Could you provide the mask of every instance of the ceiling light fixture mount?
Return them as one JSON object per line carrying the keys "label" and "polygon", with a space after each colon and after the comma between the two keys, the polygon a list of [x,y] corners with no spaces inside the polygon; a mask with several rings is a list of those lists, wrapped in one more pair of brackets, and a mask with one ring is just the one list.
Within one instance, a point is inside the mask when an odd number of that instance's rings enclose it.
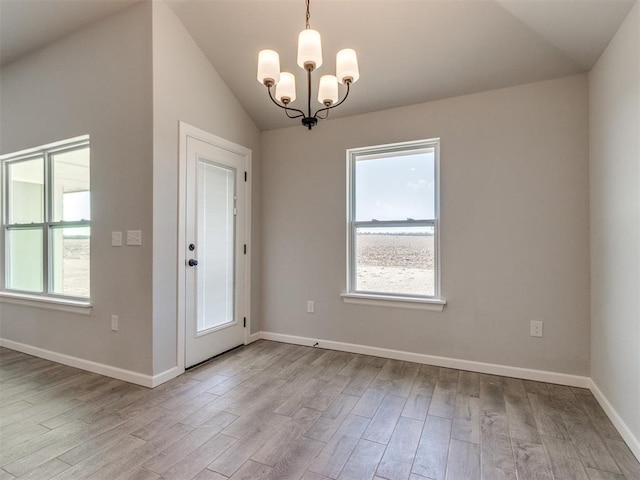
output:
{"label": "ceiling light fixture mount", "polygon": [[[291,73],[280,71],[279,54],[273,50],[263,50],[259,52],[257,80],[267,87],[269,96],[273,103],[284,110],[287,116],[292,119],[301,118],[302,125],[310,130],[317,124],[319,119],[327,119],[330,110],[339,106],[345,101],[349,94],[350,86],[358,80],[359,74],[356,51],[349,48],[340,50],[336,56],[336,75],[323,75],[320,79],[318,91],[318,101],[324,106],[311,115],[311,73],[322,65],[322,54],[321,41],[319,32],[310,28],[309,21],[310,17],[309,0],[305,0],[306,4],[306,29],[299,33],[297,64],[306,71],[307,79],[307,112],[289,106],[296,98],[295,76]],[[343,99],[339,101],[338,81],[346,86],[346,93]],[[275,86],[275,99],[272,91]]]}

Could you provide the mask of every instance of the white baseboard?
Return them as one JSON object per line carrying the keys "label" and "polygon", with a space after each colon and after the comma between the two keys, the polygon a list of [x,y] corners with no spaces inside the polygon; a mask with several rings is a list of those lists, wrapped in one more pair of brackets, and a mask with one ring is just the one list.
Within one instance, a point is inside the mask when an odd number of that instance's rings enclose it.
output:
{"label": "white baseboard", "polygon": [[177,366],[169,369],[165,371],[151,377],[151,385],[143,385],[153,388],[166,382],[184,373],[184,370],[180,370]]}
{"label": "white baseboard", "polygon": [[120,380],[150,388],[152,388],[173,378],[179,374],[177,366],[155,376],[147,375],[132,371],[123,369],[52,351],[6,339],[0,338],[0,346],[48,360]]}
{"label": "white baseboard", "polygon": [[248,339],[247,344],[250,344],[261,339],[262,337],[262,332],[259,332],[249,335]]}
{"label": "white baseboard", "polygon": [[547,371],[537,370],[451,358],[401,351],[370,346],[287,335],[269,332],[261,332],[261,338],[281,342],[329,349],[388,358],[418,363],[496,375],[512,377],[524,379],[584,388],[589,388],[591,384],[591,379],[586,377]]}
{"label": "white baseboard", "polygon": [[640,439],[635,436],[631,430],[608,400],[595,382],[591,378],[590,389],[596,399],[620,434],[636,458],[640,461]]}

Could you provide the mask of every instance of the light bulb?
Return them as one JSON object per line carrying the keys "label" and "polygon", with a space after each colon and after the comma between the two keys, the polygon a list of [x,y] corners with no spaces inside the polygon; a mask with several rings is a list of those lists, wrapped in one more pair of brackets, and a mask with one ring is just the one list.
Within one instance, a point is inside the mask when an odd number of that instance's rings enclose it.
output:
{"label": "light bulb", "polygon": [[318,101],[322,104],[326,106],[332,105],[338,101],[338,85],[337,78],[332,75],[323,75],[320,79],[318,94]]}
{"label": "light bulb", "polygon": [[352,49],[343,49],[338,52],[336,56],[336,74],[339,81],[344,84],[348,81],[351,83],[355,83],[359,77],[359,72],[356,52]]}
{"label": "light bulb", "polygon": [[312,71],[322,65],[322,51],[320,34],[316,30],[310,29],[306,29],[299,33],[297,65],[306,70],[310,67]]}
{"label": "light bulb", "polygon": [[278,53],[273,50],[266,49],[259,52],[258,67],[257,78],[260,83],[269,86],[276,85],[280,79],[280,65]]}
{"label": "light bulb", "polygon": [[295,78],[294,75],[288,72],[281,72],[280,76],[280,80],[276,88],[276,98],[280,100],[283,104],[287,105],[288,103],[293,102],[296,98]]}

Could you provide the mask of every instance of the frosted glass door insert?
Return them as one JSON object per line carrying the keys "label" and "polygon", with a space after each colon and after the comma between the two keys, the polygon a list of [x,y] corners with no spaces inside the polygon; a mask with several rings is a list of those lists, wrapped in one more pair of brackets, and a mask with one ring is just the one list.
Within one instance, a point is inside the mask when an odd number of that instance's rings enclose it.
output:
{"label": "frosted glass door insert", "polygon": [[235,208],[236,194],[235,190],[236,178],[236,169],[212,163],[203,159],[198,159],[197,182],[198,194],[197,221],[199,253],[197,272],[198,277],[197,288],[197,335],[234,321]]}

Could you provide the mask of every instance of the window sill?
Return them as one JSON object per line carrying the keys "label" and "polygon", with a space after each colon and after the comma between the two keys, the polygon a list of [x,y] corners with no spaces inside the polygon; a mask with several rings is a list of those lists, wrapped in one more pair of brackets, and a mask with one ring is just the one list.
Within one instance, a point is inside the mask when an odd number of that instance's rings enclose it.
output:
{"label": "window sill", "polygon": [[4,292],[0,292],[0,303],[14,304],[18,305],[49,309],[87,315],[92,314],[92,305],[87,302],[78,301],[32,295]]}
{"label": "window sill", "polygon": [[340,295],[345,303],[389,307],[426,310],[431,311],[442,312],[447,301],[442,299],[400,297],[370,294],[350,293],[344,293]]}

